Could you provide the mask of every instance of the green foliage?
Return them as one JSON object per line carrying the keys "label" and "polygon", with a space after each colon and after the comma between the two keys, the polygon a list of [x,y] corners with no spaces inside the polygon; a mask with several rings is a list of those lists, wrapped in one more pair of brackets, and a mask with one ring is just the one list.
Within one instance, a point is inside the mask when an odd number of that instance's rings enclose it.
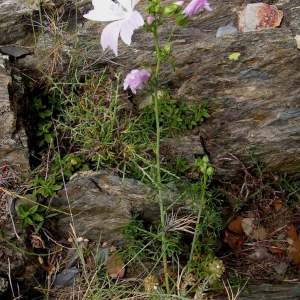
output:
{"label": "green foliage", "polygon": [[196,168],[203,174],[203,177],[207,177],[209,178],[213,176],[214,171],[212,167],[209,163],[209,159],[207,155],[205,155],[200,159],[196,159],[195,164]]}
{"label": "green foliage", "polygon": [[46,220],[47,219],[52,217],[56,214],[48,214],[47,210],[45,207],[38,204],[34,204],[34,205],[30,207],[30,206],[24,204],[20,204],[19,206],[18,204],[16,211],[19,218],[22,222],[22,223],[25,229],[29,226],[33,226],[34,227],[36,232],[38,232],[43,225]]}
{"label": "green foliage", "polygon": [[204,188],[201,184],[197,183],[184,183],[181,187],[182,198],[187,199],[187,201],[191,203],[191,207],[196,216],[200,210],[200,219],[197,236],[201,244],[197,245],[199,253],[204,253],[214,248],[216,244],[219,237],[220,233],[223,229],[223,222],[222,217],[218,209],[220,207],[220,203],[213,193],[209,191],[206,185],[204,195],[203,197],[203,192]]}
{"label": "green foliage", "polygon": [[[125,244],[125,246],[122,252],[122,256],[128,261],[133,259],[139,261],[150,261],[157,262],[161,254],[159,250],[160,250],[160,240],[161,230],[160,226],[154,226],[149,229],[146,229],[142,221],[137,219],[138,218],[133,218],[124,229],[123,233]],[[177,232],[168,232],[166,236],[166,247],[165,249],[167,257],[171,258],[180,254],[183,250],[182,236]]]}
{"label": "green foliage", "polygon": [[[187,171],[191,169],[191,167],[189,163],[186,158],[178,156],[173,158],[171,158],[171,160],[166,163],[166,168],[178,176],[180,176],[184,177],[187,173]],[[174,176],[173,179],[174,181]]]}
{"label": "green foliage", "polygon": [[[185,130],[191,129],[200,124],[204,121],[204,119],[209,117],[208,111],[205,106],[199,105],[189,105],[183,102],[174,101],[170,99],[166,93],[159,98],[158,106],[159,104],[160,122],[162,136],[168,136],[173,134],[179,134]],[[153,111],[153,105],[149,105],[141,111],[141,121],[144,126],[148,126],[150,128],[155,128],[155,115]]]}
{"label": "green foliage", "polygon": [[194,206],[197,211],[197,220],[191,248],[189,257],[188,266],[189,269],[193,269],[193,262],[195,253],[202,253],[197,251],[199,243],[201,237],[203,242],[204,239],[209,239],[209,232],[204,232],[205,228],[211,223],[206,222],[212,222],[214,218],[211,218],[209,206],[209,200],[207,191],[209,183],[214,171],[212,166],[210,165],[208,156],[204,155],[202,158],[195,161],[195,165],[198,171],[202,173],[201,181],[199,185],[194,185],[191,191],[191,195],[193,200]]}
{"label": "green foliage", "polygon": [[192,262],[190,270],[195,274],[198,279],[201,279],[198,281],[202,281],[204,280],[208,282],[205,284],[209,284],[211,288],[214,284],[218,284],[218,282],[222,276],[225,270],[225,268],[223,262],[214,255],[212,251],[208,252],[205,252],[205,255],[201,255],[195,256]]}
{"label": "green foliage", "polygon": [[142,221],[135,218],[132,218],[131,220],[123,230],[123,234],[126,246],[122,252],[122,256],[123,256],[125,260],[129,261],[133,258],[138,259],[142,259],[146,257],[145,252],[146,251],[141,251],[147,243],[148,235],[146,230],[145,229]]}
{"label": "green foliage", "polygon": [[50,172],[56,179],[56,181],[61,182],[62,180],[62,176],[63,176],[65,180],[70,180],[69,179],[76,171],[83,170],[87,170],[88,168],[82,155],[81,154],[73,153],[67,154],[62,157],[62,159],[60,153],[55,151],[53,155],[52,163],[50,167]]}
{"label": "green foliage", "polygon": [[34,126],[36,126],[35,131],[37,146],[40,147],[46,146],[52,142],[55,136],[54,131],[52,119],[54,114],[59,110],[59,104],[57,100],[54,95],[48,96],[42,95],[39,97],[35,97],[33,100],[31,110],[32,108],[32,113],[35,119],[36,120],[32,120]]}
{"label": "green foliage", "polygon": [[299,204],[300,200],[300,181],[299,179],[297,180],[289,178],[287,175],[285,175],[280,178],[278,183],[280,187],[289,192],[287,200],[292,206],[296,206]]}
{"label": "green foliage", "polygon": [[33,179],[32,183],[33,193],[34,196],[41,196],[45,198],[50,198],[56,195],[56,192],[62,188],[62,185],[57,183],[57,178],[53,175],[46,178],[42,177],[38,175]]}
{"label": "green foliage", "polygon": [[[116,168],[128,175],[150,183],[155,171],[154,153],[155,149],[155,115],[152,104],[143,108],[135,116],[124,104],[118,94],[118,83],[111,83],[104,74],[99,77],[88,79],[83,83],[75,83],[67,95],[62,93],[60,101],[64,104],[64,109],[57,122],[57,130],[64,136],[68,136],[68,141],[76,151],[77,155],[81,156],[79,165],[83,167],[89,166],[95,169],[111,167]],[[182,134],[184,130],[191,129],[200,124],[208,115],[207,109],[200,105],[190,105],[172,100],[167,92],[161,92],[159,104],[162,136],[171,136],[177,134]],[[175,178],[166,170],[162,170],[163,177],[168,181]],[[107,91],[107,87],[112,90]]]}

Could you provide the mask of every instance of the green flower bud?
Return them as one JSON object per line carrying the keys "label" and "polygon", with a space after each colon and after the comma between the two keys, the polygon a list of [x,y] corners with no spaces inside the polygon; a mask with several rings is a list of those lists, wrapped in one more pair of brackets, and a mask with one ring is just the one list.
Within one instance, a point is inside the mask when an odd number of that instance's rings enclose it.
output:
{"label": "green flower bud", "polygon": [[163,13],[164,15],[168,17],[172,16],[172,15],[176,14],[177,11],[179,7],[177,4],[174,3],[169,5],[165,7],[164,6]]}
{"label": "green flower bud", "polygon": [[210,166],[209,166],[206,171],[206,173],[209,177],[213,175],[214,171],[214,169]]}

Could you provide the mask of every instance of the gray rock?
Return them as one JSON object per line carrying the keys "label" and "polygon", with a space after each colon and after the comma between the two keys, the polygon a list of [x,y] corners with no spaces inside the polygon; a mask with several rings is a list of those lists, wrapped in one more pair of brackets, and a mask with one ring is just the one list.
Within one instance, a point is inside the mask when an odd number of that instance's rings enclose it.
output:
{"label": "gray rock", "polygon": [[11,57],[17,58],[22,57],[28,55],[32,53],[32,50],[29,49],[24,47],[21,47],[17,45],[3,45],[5,46],[0,46],[0,52],[6,55],[13,56]]}
{"label": "gray rock", "polygon": [[[299,176],[300,172],[299,79],[300,56],[294,38],[300,23],[299,10],[300,0],[283,0],[279,7],[284,13],[284,21],[281,27],[258,31],[252,31],[242,34],[230,34],[223,38],[215,38],[217,30],[225,24],[237,24],[238,12],[243,8],[240,0],[222,2],[224,1],[211,0],[212,12],[200,14],[186,26],[175,31],[172,40],[174,44],[173,55],[176,62],[176,72],[167,66],[163,71],[163,78],[173,97],[181,101],[197,104],[208,103],[210,116],[200,127],[184,133],[184,137],[178,137],[167,142],[171,152],[183,156],[191,162],[204,152],[209,152],[217,174],[222,177],[235,177],[243,168],[239,160],[248,161],[251,153],[271,171]],[[64,32],[61,50],[62,61],[56,66],[57,72],[63,74],[72,55],[78,55],[79,48],[81,57],[87,58],[81,72],[86,75],[89,71],[87,66],[99,70],[113,60],[113,67],[119,66],[122,72],[142,66],[152,66],[152,42],[150,34],[138,29],[134,34],[131,48],[120,42],[120,56],[116,57],[109,51],[103,53],[99,46],[99,33],[106,24],[99,22],[89,22],[85,20],[83,26],[78,27],[79,37],[69,30]],[[42,51],[33,55],[31,62],[37,61],[48,72],[50,64],[49,55],[53,51],[57,36],[48,33],[39,35],[37,45],[44,45]],[[171,25],[166,22],[161,29],[160,36],[162,43],[169,39]],[[227,57],[233,52],[240,52],[240,59],[234,62]],[[137,8],[141,12],[145,4],[141,0]],[[80,3],[80,11],[85,12],[89,8]],[[221,35],[226,32],[223,27]],[[169,153],[168,158],[173,159]]]}
{"label": "gray rock", "polygon": [[238,30],[235,26],[231,25],[225,25],[227,26],[222,26],[218,28],[216,35],[217,38],[229,35],[235,34],[239,31]]}
{"label": "gray rock", "polygon": [[11,165],[20,167],[24,172],[28,170],[29,166],[27,154],[27,145],[23,143],[24,141],[23,137],[20,139],[20,135],[24,136],[22,130],[17,129],[16,117],[11,104],[8,89],[11,79],[9,75],[2,69],[0,67],[0,163],[7,163]]}
{"label": "gray rock", "polygon": [[59,288],[73,285],[77,274],[79,274],[80,270],[75,267],[71,267],[73,268],[65,269],[56,275],[54,282],[54,287]]}
{"label": "gray rock", "polygon": [[28,35],[31,35],[32,29],[30,30],[31,17],[33,12],[33,8],[28,5],[29,1],[9,0],[0,0],[0,44],[7,44],[12,43],[26,39]]}
{"label": "gray rock", "polygon": [[[76,234],[95,241],[101,240],[117,240],[122,239],[122,230],[129,222],[133,215],[139,214],[145,219],[152,222],[159,221],[159,207],[155,197],[155,191],[146,185],[134,179],[123,179],[107,171],[102,171],[98,172],[83,172],[79,173],[70,180],[66,187],[68,198],[64,190],[59,192],[59,197],[53,200],[52,205],[66,212],[66,215],[60,215],[58,222],[58,226],[59,232],[68,237],[71,231],[70,224],[72,220],[68,214],[72,212]],[[163,192],[163,196],[166,202],[172,202],[176,197],[176,190],[169,189]]]}

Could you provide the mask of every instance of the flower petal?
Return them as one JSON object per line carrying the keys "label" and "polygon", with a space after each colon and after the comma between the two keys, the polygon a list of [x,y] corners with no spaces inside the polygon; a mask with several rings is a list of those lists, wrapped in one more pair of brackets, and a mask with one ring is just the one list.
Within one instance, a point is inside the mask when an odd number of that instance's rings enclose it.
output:
{"label": "flower petal", "polygon": [[122,25],[120,33],[121,38],[125,44],[129,45],[131,44],[131,40],[134,30],[135,30],[144,25],[144,21],[143,18],[139,12],[135,11],[131,12],[133,13],[128,14],[128,16],[123,22],[122,20]]}
{"label": "flower petal", "polygon": [[112,50],[117,57],[118,53],[118,39],[121,28],[123,21],[116,21],[107,25],[103,30],[101,36],[101,45],[103,49],[104,50],[108,48]]}
{"label": "flower petal", "polygon": [[186,7],[184,10],[184,14],[188,17],[191,17],[196,15],[204,9],[208,11],[210,11],[212,10],[208,1],[209,0],[192,0]]}
{"label": "flower petal", "polygon": [[129,88],[131,89],[132,93],[136,94],[137,90],[138,89],[142,89],[149,79],[151,75],[147,70],[143,69],[140,70],[136,69],[132,69],[126,76],[124,82],[124,90],[126,90]]}
{"label": "flower petal", "polygon": [[126,16],[126,12],[120,5],[116,3],[111,0],[94,0],[92,1],[94,8],[94,9],[90,11],[86,14],[83,16],[87,19],[94,21],[114,21],[122,19]]}

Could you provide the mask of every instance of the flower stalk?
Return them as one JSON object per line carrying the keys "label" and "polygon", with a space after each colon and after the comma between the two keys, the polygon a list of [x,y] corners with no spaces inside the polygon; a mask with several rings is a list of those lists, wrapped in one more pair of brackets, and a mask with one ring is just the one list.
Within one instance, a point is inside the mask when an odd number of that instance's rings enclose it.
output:
{"label": "flower stalk", "polygon": [[160,127],[160,122],[159,99],[159,77],[161,66],[161,50],[159,42],[158,31],[158,27],[155,23],[152,28],[152,32],[154,41],[155,51],[155,58],[156,62],[154,76],[153,80],[154,84],[153,89],[152,99],[154,103],[154,107],[156,126],[156,143],[155,148],[156,170],[156,180],[155,180],[160,211],[161,233],[162,251],[162,255],[164,275],[165,285],[168,294],[169,292],[169,285],[168,270],[167,259],[166,242],[165,219],[166,213],[164,203],[162,196],[161,179],[160,151],[160,138],[161,134]]}
{"label": "flower stalk", "polygon": [[214,170],[212,166],[211,166],[209,162],[209,158],[205,155],[202,159],[197,159],[195,163],[195,164],[198,169],[202,174],[200,190],[200,194],[198,199],[196,199],[196,204],[198,212],[197,217],[195,230],[189,257],[188,263],[187,265],[189,269],[191,268],[194,257],[197,244],[198,243],[201,231],[201,227],[202,223],[200,221],[204,209],[206,204],[206,193],[208,184],[210,179],[214,172]]}

